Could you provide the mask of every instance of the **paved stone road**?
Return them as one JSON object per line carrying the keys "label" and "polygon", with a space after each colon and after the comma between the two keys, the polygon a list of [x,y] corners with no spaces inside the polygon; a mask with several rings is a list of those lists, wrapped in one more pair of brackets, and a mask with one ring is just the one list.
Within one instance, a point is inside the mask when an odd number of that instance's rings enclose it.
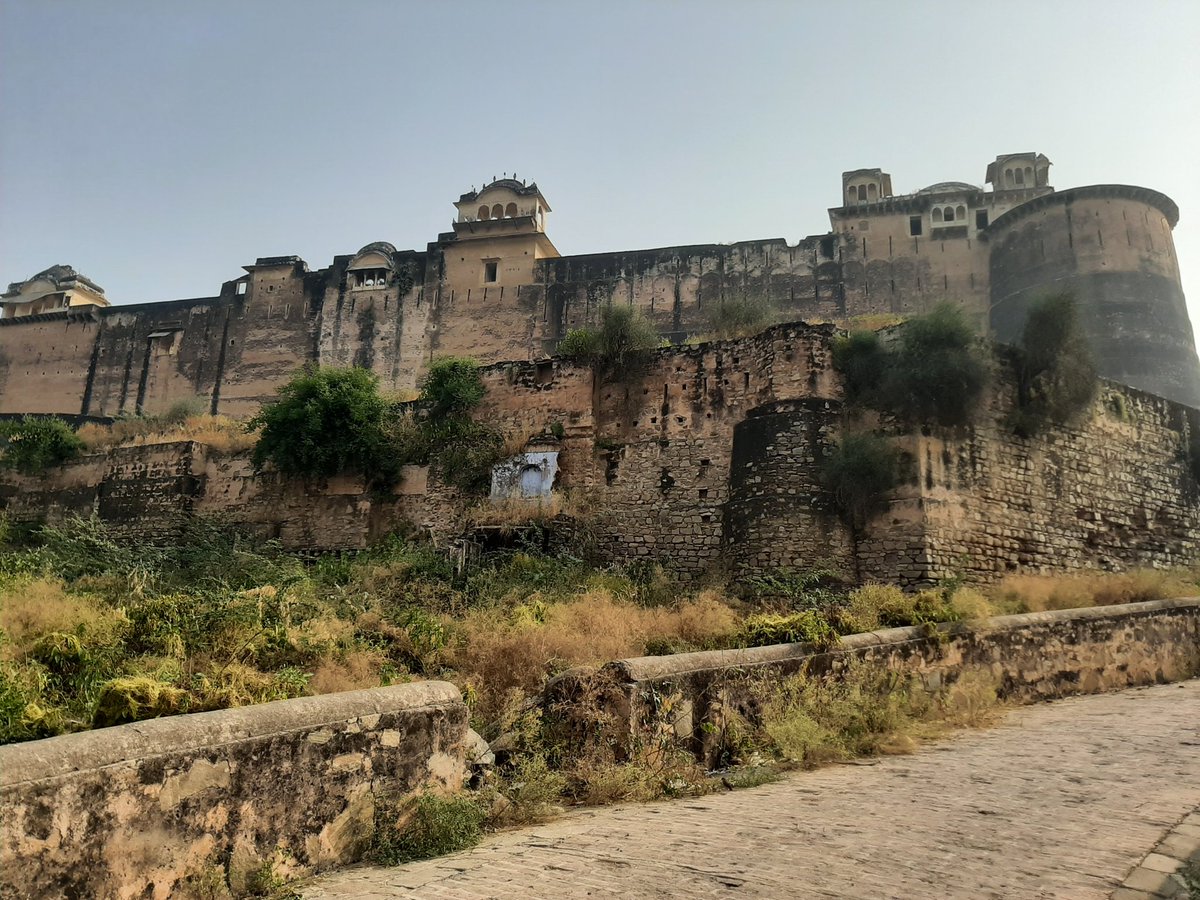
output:
{"label": "paved stone road", "polygon": [[1200,807],[1200,679],[1184,683],[1067,700],[1014,710],[997,728],[963,734],[910,756],[796,774],[773,785],[698,799],[583,811],[543,826],[496,835],[474,850],[392,869],[352,868],[317,879],[303,890],[309,900],[336,898],[814,897],[829,898],[1107,898],[1167,833]]}

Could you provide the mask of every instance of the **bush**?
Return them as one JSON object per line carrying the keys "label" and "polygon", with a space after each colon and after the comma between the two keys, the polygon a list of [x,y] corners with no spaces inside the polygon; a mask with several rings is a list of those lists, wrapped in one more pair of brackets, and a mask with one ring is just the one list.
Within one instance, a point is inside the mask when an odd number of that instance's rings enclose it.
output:
{"label": "bush", "polygon": [[961,425],[971,421],[988,380],[988,368],[977,342],[975,333],[958,308],[948,304],[942,304],[926,315],[911,319],[900,328],[898,347],[889,352],[882,389],[876,403],[902,420],[912,424]]}
{"label": "bush", "polygon": [[854,530],[861,529],[880,506],[885,495],[899,484],[899,453],[887,439],[871,433],[847,433],[821,464],[821,477],[825,487],[833,496],[835,502],[845,521]]}
{"label": "bush", "polygon": [[39,417],[26,415],[19,421],[0,422],[0,440],[3,444],[3,451],[0,455],[0,464],[28,475],[40,474],[48,468],[61,465],[77,457],[84,448],[83,442],[65,421],[56,417]]}
{"label": "bush", "polygon": [[431,417],[438,418],[445,416],[463,416],[478,406],[486,393],[477,361],[471,359],[451,357],[442,357],[432,362],[423,384],[421,397],[427,406]]}
{"label": "bush", "polygon": [[467,797],[445,797],[427,793],[416,799],[407,809],[397,810],[394,804],[377,801],[375,823],[371,855],[376,863],[394,865],[417,860],[433,858],[475,846],[481,840],[485,811],[476,803]]}
{"label": "bush", "polygon": [[826,648],[837,644],[838,636],[827,617],[816,610],[807,610],[787,615],[767,614],[747,617],[737,635],[738,645],[750,647],[787,643],[811,643]]}
{"label": "bush", "polygon": [[845,398],[848,403],[860,403],[871,405],[876,402],[885,374],[887,363],[887,355],[877,333],[859,330],[836,339],[832,348],[833,365],[842,374]]}
{"label": "bush", "polygon": [[1060,293],[1043,299],[1030,306],[1018,356],[1018,385],[1017,406],[1012,415],[1011,426],[1016,433],[1024,437],[1034,436],[1050,422],[1067,423],[1089,407],[1098,389],[1098,377],[1093,355],[1081,327],[1074,297],[1069,293]]}
{"label": "bush", "polygon": [[378,379],[372,372],[359,368],[308,367],[278,390],[279,398],[266,404],[247,425],[248,429],[262,429],[254,449],[253,462],[258,469],[270,462],[283,474],[304,478],[325,478],[346,472],[362,474],[372,480],[389,481],[396,475],[394,455],[385,434],[390,409],[378,389]]}
{"label": "bush", "polygon": [[592,329],[580,328],[569,330],[564,338],[559,341],[556,352],[563,357],[583,362],[592,363],[599,357],[600,344],[599,333]]}
{"label": "bush", "polygon": [[639,310],[631,306],[610,304],[602,310],[600,327],[596,329],[577,329],[570,331],[557,347],[560,355],[586,362],[612,373],[619,373],[637,358],[659,345],[660,338],[656,329]]}

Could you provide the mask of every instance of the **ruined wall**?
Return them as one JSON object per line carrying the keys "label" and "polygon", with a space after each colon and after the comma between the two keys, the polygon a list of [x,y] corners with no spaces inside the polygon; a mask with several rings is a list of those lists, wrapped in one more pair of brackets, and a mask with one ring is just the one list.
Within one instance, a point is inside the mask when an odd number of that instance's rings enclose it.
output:
{"label": "ruined wall", "polygon": [[1102,376],[1196,407],[1200,407],[1200,363],[1182,289],[1172,234],[1179,210],[1169,198],[1149,189],[1118,185],[1100,185],[1054,193],[1019,206],[997,220],[987,232],[991,277],[991,327],[998,340],[1012,342],[1019,339],[1031,304],[1050,293],[1072,291]]}
{"label": "ruined wall", "polygon": [[595,515],[592,526],[603,547],[617,560],[659,561],[691,574],[725,563],[723,539],[733,466],[733,430],[752,409],[781,400],[836,398],[838,387],[828,354],[832,326],[783,325],[751,338],[656,351],[642,367],[602,381],[596,389],[596,440],[590,505]]}
{"label": "ruined wall", "polygon": [[[1189,448],[1200,414],[1172,402],[1106,382],[1093,408],[1075,423],[1051,426],[1034,439],[1019,438],[1007,424],[1016,395],[1012,359],[998,350],[993,384],[973,426],[902,432],[888,425],[908,460],[904,482],[853,541],[819,480],[820,463],[843,427],[839,382],[830,362],[832,326],[778,325],[755,337],[659,350],[614,374],[559,360],[498,364],[483,370],[487,393],[477,415],[502,431],[514,453],[533,437],[558,443],[558,490],[566,492],[604,553],[617,562],[659,562],[691,576],[719,567],[739,574],[838,563],[862,581],[883,580],[916,587],[956,575],[987,582],[1013,570],[1049,571],[1183,565],[1200,562],[1200,493]],[[444,545],[464,533],[473,500],[459,496],[422,468],[411,466],[389,497],[369,492],[360,478],[341,478],[310,485],[252,471],[247,454],[226,455],[187,442],[118,449],[107,456],[89,456],[37,479],[7,473],[0,482],[0,499],[17,519],[95,511],[134,533],[156,534],[185,512],[224,515],[298,549],[356,549],[405,522]]]}
{"label": "ruined wall", "polygon": [[189,885],[215,871],[241,896],[253,871],[269,860],[296,877],[356,860],[365,851],[373,831],[376,799],[383,796],[400,801],[427,786],[446,792],[462,786],[468,715],[457,687],[432,681],[164,718],[0,747],[0,895],[27,898],[89,897],[164,898],[187,895]]}
{"label": "ruined wall", "polygon": [[836,649],[824,652],[809,644],[788,644],[727,651],[709,651],[611,662],[596,675],[587,670],[570,673],[547,687],[547,700],[569,699],[582,682],[594,681],[590,697],[604,697],[611,720],[593,727],[610,728],[619,746],[659,746],[671,740],[709,764],[717,764],[718,744],[732,712],[752,722],[761,721],[762,693],[788,676],[803,671],[837,677],[850,665],[862,664],[914,676],[932,693],[969,672],[995,682],[1001,699],[1025,702],[1188,678],[1200,672],[1200,597],[1001,617],[978,622],[939,626],[933,634],[921,627],[891,629],[844,637]]}

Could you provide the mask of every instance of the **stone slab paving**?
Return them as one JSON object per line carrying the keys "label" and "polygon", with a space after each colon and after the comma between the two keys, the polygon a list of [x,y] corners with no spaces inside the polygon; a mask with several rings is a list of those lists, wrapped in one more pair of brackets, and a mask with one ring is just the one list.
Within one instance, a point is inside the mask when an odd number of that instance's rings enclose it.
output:
{"label": "stone slab paving", "polygon": [[543,826],[494,835],[474,850],[395,868],[354,867],[318,878],[302,888],[304,898],[602,898],[764,897],[775,898],[1108,898],[1139,870],[1155,871],[1174,838],[1196,839],[1190,824],[1200,805],[1200,679],[1184,683],[1071,699],[1014,710],[995,728],[964,733],[912,755],[797,774],[772,785],[697,799],[580,811]]}

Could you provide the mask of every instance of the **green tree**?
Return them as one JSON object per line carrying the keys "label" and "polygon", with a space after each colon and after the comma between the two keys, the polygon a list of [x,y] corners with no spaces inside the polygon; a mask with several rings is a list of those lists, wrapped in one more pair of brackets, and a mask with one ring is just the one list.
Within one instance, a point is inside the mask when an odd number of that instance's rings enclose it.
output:
{"label": "green tree", "polygon": [[84,448],[83,442],[65,421],[56,417],[42,417],[26,415],[18,421],[7,421],[0,424],[0,444],[3,448],[0,454],[0,465],[14,469],[24,474],[38,474],[51,467],[60,465],[77,457]]}
{"label": "green tree", "polygon": [[324,478],[343,473],[363,474],[371,481],[388,481],[396,475],[396,461],[387,436],[387,424],[392,415],[389,406],[378,390],[378,378],[367,370],[359,368],[307,367],[279,389],[277,399],[267,403],[247,425],[249,429],[262,429],[253,452],[253,464],[260,469],[269,462],[286,475],[308,478]]}

